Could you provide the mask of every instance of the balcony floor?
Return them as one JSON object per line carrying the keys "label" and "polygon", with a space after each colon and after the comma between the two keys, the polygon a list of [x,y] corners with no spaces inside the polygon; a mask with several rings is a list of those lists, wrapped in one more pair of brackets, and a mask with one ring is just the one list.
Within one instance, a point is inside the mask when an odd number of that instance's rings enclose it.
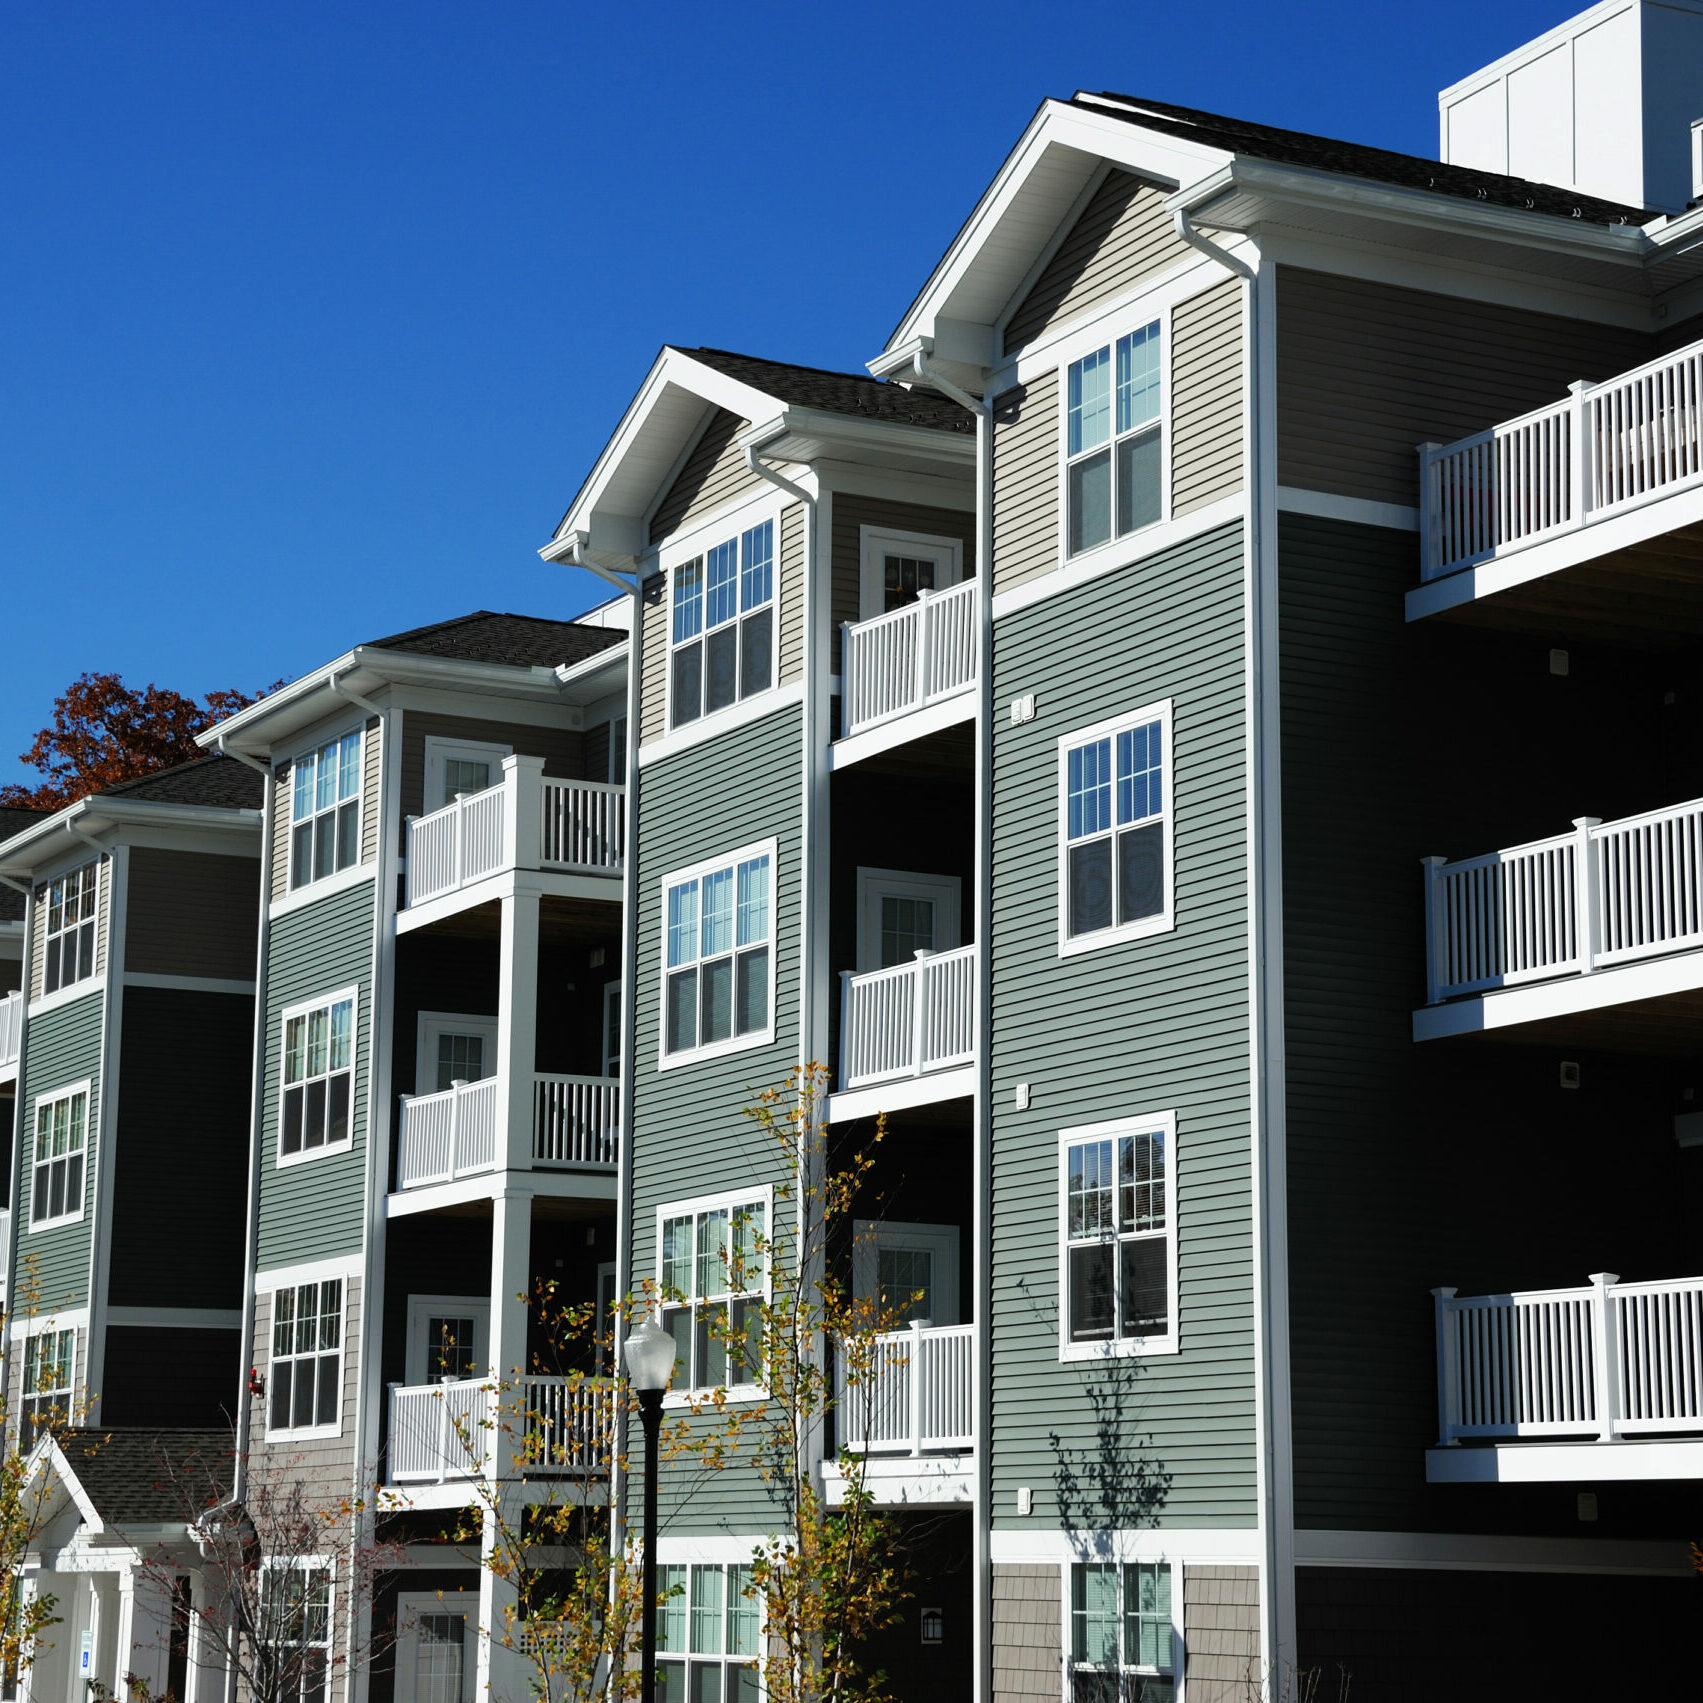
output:
{"label": "balcony floor", "polygon": [[613,1202],[617,1197],[617,1174],[613,1167],[603,1171],[552,1169],[505,1170],[495,1169],[439,1183],[428,1184],[388,1193],[385,1216],[395,1218],[433,1211],[463,1215],[488,1216],[490,1201],[505,1191],[525,1190],[539,1203],[552,1201]]}
{"label": "balcony floor", "polygon": [[1588,1483],[1635,1480],[1703,1480],[1703,1438],[1623,1440],[1612,1442],[1512,1442],[1478,1446],[1437,1447],[1426,1450],[1426,1478],[1430,1483]]}
{"label": "balcony floor", "polygon": [[[974,1453],[968,1451],[917,1456],[870,1456],[863,1481],[875,1505],[886,1507],[969,1504],[973,1496]],[[829,1505],[838,1505],[844,1500],[844,1480],[837,1466],[830,1464],[824,1467],[824,1488]]]}
{"label": "balcony floor", "polygon": [[607,912],[599,914],[601,906],[622,903],[623,879],[619,871],[606,874],[504,869],[420,904],[405,907],[396,914],[397,934],[428,928],[452,937],[496,939],[500,932],[500,901],[516,893],[534,892],[540,894],[540,939],[580,940],[598,938],[611,930]]}
{"label": "balcony floor", "polygon": [[973,1064],[956,1068],[897,1078],[831,1094],[828,1098],[828,1121],[834,1124],[966,1097],[974,1093],[976,1068]]}

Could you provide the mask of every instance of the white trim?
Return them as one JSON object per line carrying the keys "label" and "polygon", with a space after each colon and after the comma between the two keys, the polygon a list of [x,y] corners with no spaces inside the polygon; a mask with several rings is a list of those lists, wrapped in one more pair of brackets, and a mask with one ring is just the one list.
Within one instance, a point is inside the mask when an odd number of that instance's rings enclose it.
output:
{"label": "white trim", "polygon": [[40,1314],[14,1313],[7,1321],[9,1340],[15,1342],[50,1331],[69,1330],[87,1330],[90,1319],[90,1310],[87,1304]]}
{"label": "white trim", "polygon": [[978,699],[976,682],[972,681],[953,695],[919,709],[884,721],[862,732],[837,739],[827,749],[827,768],[834,771],[952,726],[975,720]]}
{"label": "white trim", "polygon": [[313,902],[329,898],[360,883],[374,881],[378,864],[358,862],[317,882],[309,883],[269,902],[268,921],[274,921]]}
{"label": "white trim", "polygon": [[442,796],[444,764],[446,760],[469,760],[488,763],[491,777],[486,786],[500,784],[502,780],[502,760],[514,754],[512,745],[495,742],[456,739],[430,734],[424,736],[422,814],[430,814],[454,800]]}
{"label": "white trim", "polygon": [[474,1342],[474,1362],[476,1369],[488,1366],[491,1304],[489,1295],[408,1294],[407,1298],[405,1349],[405,1382],[411,1385],[422,1385],[433,1381],[428,1363],[430,1346],[422,1335],[424,1325],[433,1314],[442,1317],[458,1314],[473,1318],[475,1323]]}
{"label": "white trim", "polygon": [[[775,1038],[778,973],[778,918],[780,898],[778,839],[771,837],[666,873],[659,881],[659,984],[657,1069],[666,1070],[774,1043]],[[669,889],[726,869],[736,871],[738,864],[767,858],[769,879],[767,954],[769,959],[766,1027],[672,1052],[667,1049],[667,1018],[670,969],[667,959]],[[737,960],[738,944],[729,947],[729,956]],[[693,967],[702,964],[702,957],[694,956]],[[737,912],[735,908],[735,942],[737,938]],[[702,919],[700,884],[699,926]]]}
{"label": "white trim", "polygon": [[[778,1240],[774,1214],[773,1185],[763,1184],[747,1188],[728,1190],[661,1203],[655,1208],[653,1253],[655,1290],[654,1322],[660,1323],[663,1306],[683,1304],[663,1301],[664,1224],[669,1219],[693,1217],[704,1212],[761,1204],[764,1214],[763,1236],[770,1244],[770,1251],[764,1255],[762,1296],[766,1305],[772,1296],[774,1247]],[[677,1389],[671,1385],[664,1397],[665,1407],[680,1407],[715,1390],[718,1386],[683,1385]],[[763,1385],[748,1383],[723,1387],[729,1400],[754,1400],[764,1393]],[[747,1296],[755,1291],[741,1291]],[[694,1228],[694,1260],[696,1253]]]}
{"label": "white trim", "polygon": [[[1114,1358],[1171,1355],[1180,1353],[1180,1299],[1178,1236],[1179,1170],[1174,1110],[1143,1116],[1129,1116],[1061,1129],[1058,1133],[1058,1215],[1056,1228],[1058,1255],[1058,1357],[1061,1362],[1096,1364]],[[1166,1147],[1165,1218],[1168,1330],[1157,1337],[1114,1338],[1104,1343],[1074,1343],[1069,1338],[1070,1299],[1068,1215],[1068,1151],[1071,1145],[1115,1139],[1124,1134],[1147,1134],[1163,1131]],[[1108,1239],[1113,1249],[1114,1274],[1119,1270],[1122,1235],[1114,1229]],[[1115,1203],[1119,1187],[1114,1173],[1112,1190]],[[1141,1239],[1157,1239],[1149,1231]]]}
{"label": "white trim", "polygon": [[122,987],[205,992],[243,996],[253,996],[257,984],[251,980],[204,977],[131,971],[126,970],[121,977]]}
{"label": "white trim", "polygon": [[106,1310],[106,1323],[110,1326],[233,1330],[238,1331],[242,1328],[243,1316],[240,1308],[215,1309],[139,1306],[109,1306]]}
{"label": "white trim", "polygon": [[922,1074],[916,1077],[875,1084],[865,1088],[839,1091],[828,1095],[827,1114],[831,1124],[972,1096],[975,1091],[976,1065],[970,1064],[956,1069]]}
{"label": "white trim", "polygon": [[[1173,699],[1167,698],[1059,736],[1056,743],[1057,789],[1055,822],[1058,956],[1064,958],[1170,932],[1176,928],[1175,861],[1175,770],[1173,740]],[[1074,936],[1069,931],[1068,761],[1071,751],[1104,739],[1115,745],[1118,734],[1156,722],[1160,726],[1164,903],[1159,913]],[[1111,842],[1112,909],[1116,912],[1117,864],[1116,842],[1121,831],[1149,826],[1150,817],[1128,824],[1115,823],[1106,831]],[[1115,807],[1117,784],[1115,773],[1109,782]]]}
{"label": "white trim", "polygon": [[478,1035],[486,1044],[484,1076],[495,1075],[496,1069],[499,1018],[494,1015],[420,1010],[417,1014],[415,1092],[418,1096],[439,1092],[435,1078],[436,1056],[431,1043],[442,1034]]}
{"label": "white trim", "polygon": [[536,1198],[612,1201],[617,1197],[617,1177],[615,1171],[536,1170],[520,1172],[498,1169],[446,1182],[393,1192],[383,1197],[382,1216],[393,1219],[456,1207],[477,1200],[494,1200],[502,1194],[523,1191]]}
{"label": "white trim", "polygon": [[1420,528],[1420,510],[1415,506],[1408,506],[1281,485],[1277,489],[1277,505],[1279,512],[1296,513],[1395,530],[1418,532]]}
{"label": "white trim", "polygon": [[[361,1016],[360,990],[357,983],[328,993],[292,1003],[279,1011],[276,1018],[277,1028],[274,1036],[280,1043],[275,1130],[272,1148],[273,1165],[280,1170],[315,1161],[327,1155],[349,1152],[355,1141],[355,1088],[359,1066],[359,1028]],[[285,1037],[289,1022],[294,1018],[322,1008],[328,1009],[346,1001],[351,1004],[350,1035],[348,1133],[342,1141],[323,1144],[291,1154],[283,1153],[284,1110],[288,1087],[285,1078]]]}
{"label": "white trim", "polygon": [[[261,1416],[262,1433],[268,1442],[276,1439],[294,1442],[342,1436],[350,1367],[349,1314],[351,1276],[334,1273],[323,1276],[296,1279],[288,1282],[271,1280],[260,1291],[268,1297],[268,1320],[264,1346],[264,1369],[266,1388]],[[337,1421],[330,1423],[318,1423],[298,1427],[273,1425],[270,1416],[276,1366],[280,1361],[290,1364],[311,1363],[322,1357],[319,1350],[277,1356],[272,1345],[277,1327],[276,1300],[279,1293],[309,1284],[319,1286],[336,1281],[340,1286],[336,1384]],[[306,1565],[318,1558],[299,1558]]]}
{"label": "white trim", "polygon": [[657,1556],[659,1565],[749,1565],[754,1554],[770,1541],[767,1534],[744,1537],[719,1533],[697,1534],[673,1534],[663,1531],[658,1538]]}
{"label": "white trim", "polygon": [[255,1292],[265,1294],[283,1288],[333,1278],[361,1280],[363,1268],[362,1255],[353,1253],[288,1266],[257,1271],[254,1276]]}
{"label": "white trim", "polygon": [[936,567],[936,592],[962,582],[963,544],[961,539],[863,523],[859,528],[859,621],[869,620],[884,613],[884,557],[888,554],[908,554],[917,559],[930,559]]}
{"label": "white trim", "polygon": [[928,1323],[949,1328],[962,1322],[959,1274],[961,1251],[961,1230],[956,1224],[854,1219],[852,1251],[854,1297],[859,1300],[878,1300],[879,1254],[883,1248],[926,1251],[934,1262],[934,1293],[938,1304]]}
{"label": "white trim", "polygon": [[[866,1456],[862,1466],[862,1487],[877,1507],[968,1505],[973,1502],[974,1450],[957,1453],[921,1456]],[[824,1497],[830,1506],[844,1505],[846,1482],[835,1459],[827,1459],[822,1467]]]}
{"label": "white trim", "polygon": [[[1103,1532],[995,1528],[989,1535],[990,1560],[996,1565],[1071,1563],[1075,1561],[1128,1561],[1157,1560],[1258,1566],[1260,1533],[1252,1525],[1245,1527],[1199,1528],[1156,1527]],[[1001,1510],[1001,1517],[1012,1517],[1009,1507]]]}
{"label": "white trim", "polygon": [[[79,999],[95,995],[105,995],[108,977],[103,973],[29,1002],[27,1009],[27,1020],[32,1021],[50,1012],[74,1003]],[[29,973],[26,969],[26,988]]]}
{"label": "white trim", "polygon": [[1355,1530],[1341,1531],[1299,1528],[1295,1535],[1296,1565],[1403,1569],[1692,1575],[1693,1570],[1686,1540],[1639,1540],[1569,1537],[1484,1536],[1473,1534]]}
{"label": "white trim", "polygon": [[702,744],[716,736],[756,722],[770,715],[803,704],[804,682],[800,678],[738,703],[648,741],[639,748],[638,761],[641,768]]}
{"label": "white trim", "polygon": [[1431,1483],[1589,1483],[1615,1481],[1692,1480],[1703,1478],[1703,1439],[1637,1440],[1497,1444],[1469,1447],[1436,1447],[1426,1450],[1426,1480]]}
{"label": "white trim", "polygon": [[[45,1232],[81,1221],[86,1216],[94,1179],[93,1159],[96,1146],[98,1109],[94,1095],[94,1077],[87,1078],[42,1092],[30,1100],[23,1137],[28,1146],[22,1162],[29,1170],[29,1220],[24,1227],[27,1234]],[[35,1215],[37,1196],[36,1172],[39,1164],[51,1165],[55,1160],[36,1161],[35,1150],[41,1108],[80,1096],[84,1096],[81,1185],[77,1210],[46,1219],[37,1219]]]}
{"label": "white trim", "polygon": [[[357,784],[353,796],[357,808],[353,836],[355,856],[346,869],[363,867],[361,852],[368,812],[377,805],[365,797],[367,743],[372,732],[367,726],[368,717],[364,713],[351,727],[346,716],[335,716],[335,724],[341,731],[323,733],[308,745],[293,752],[283,765],[284,773],[281,779],[274,764],[274,783],[282,785],[287,811],[287,830],[284,849],[286,892],[293,894],[317,887],[344,871],[337,868],[318,880],[311,878],[299,884],[294,882],[294,839],[298,821],[294,815],[295,769],[307,756],[317,756],[329,746],[339,745],[352,735],[360,739],[355,763]],[[325,810],[315,809],[301,821],[315,821],[322,815],[336,816],[348,799],[339,798]]]}
{"label": "white trim", "polygon": [[961,943],[961,907],[962,879],[957,876],[858,865],[856,871],[857,937],[857,968],[859,973],[879,968],[880,916],[877,902],[888,895],[926,899],[936,907],[936,932],[931,952],[955,950]]}

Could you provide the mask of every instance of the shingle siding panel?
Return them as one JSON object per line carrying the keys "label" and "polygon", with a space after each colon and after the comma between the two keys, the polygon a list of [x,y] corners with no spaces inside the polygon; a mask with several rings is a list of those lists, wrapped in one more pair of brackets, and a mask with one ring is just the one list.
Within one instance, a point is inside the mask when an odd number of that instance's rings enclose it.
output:
{"label": "shingle siding panel", "polygon": [[649,743],[666,732],[669,622],[665,576],[657,572],[644,581],[642,597],[642,656],[640,705],[641,743]]}
{"label": "shingle siding panel", "polygon": [[805,651],[804,599],[806,532],[804,505],[795,503],[783,510],[780,524],[778,589],[780,609],[778,682],[785,684],[802,677]]}

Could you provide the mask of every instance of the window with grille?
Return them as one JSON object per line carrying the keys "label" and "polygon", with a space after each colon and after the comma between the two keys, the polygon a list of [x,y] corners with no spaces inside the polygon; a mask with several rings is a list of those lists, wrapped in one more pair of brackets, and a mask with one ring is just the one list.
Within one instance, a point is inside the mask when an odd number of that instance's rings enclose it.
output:
{"label": "window with grille", "polygon": [[347,1146],[351,1138],[355,994],[350,992],[286,1011],[283,1024],[283,1086],[280,1118],[279,1153],[281,1161],[304,1158],[326,1149]]}
{"label": "window with grille", "polygon": [[30,1227],[34,1230],[82,1218],[85,1205],[85,1168],[88,1134],[89,1085],[85,1084],[38,1100],[35,1109],[31,1180]]}
{"label": "window with grille", "polygon": [[759,1692],[759,1645],[762,1626],[761,1600],[751,1580],[751,1569],[745,1565],[665,1564],[659,1567],[659,1592],[664,1600],[658,1617],[658,1678],[661,1703],[757,1703]]}
{"label": "window with grille", "polygon": [[736,1048],[768,1038],[772,1032],[771,987],[773,916],[772,892],[773,844],[743,850],[726,859],[667,877],[664,884],[665,948],[663,1046],[665,1056]]}
{"label": "window with grille", "polygon": [[659,1282],[664,1301],[662,1323],[676,1341],[676,1362],[673,1383],[675,1390],[723,1388],[756,1383],[760,1379],[767,1201],[716,1199],[664,1209],[659,1216]]}
{"label": "window with grille", "polygon": [[355,731],[295,760],[292,776],[292,825],[290,887],[295,889],[357,863],[359,851],[362,733]]}
{"label": "window with grille", "polygon": [[673,569],[670,647],[670,726],[680,727],[768,689],[774,684],[775,523],[766,520]]}
{"label": "window with grille", "polygon": [[1071,1685],[1073,1703],[1171,1703],[1176,1694],[1176,1638],[1173,1625],[1171,1569],[1168,1563],[1143,1562],[1118,1564],[1076,1564],[1071,1567],[1070,1590]]}
{"label": "window with grille", "polygon": [[99,879],[99,864],[92,862],[37,889],[38,916],[41,920],[43,947],[43,992],[47,995],[94,975]]}
{"label": "window with grille", "polygon": [[42,1430],[71,1422],[74,1382],[75,1330],[47,1330],[26,1339],[22,1377],[22,1389],[25,1442],[33,1440]]}
{"label": "window with grille", "polygon": [[271,1563],[265,1568],[260,1595],[260,1622],[254,1641],[261,1692],[276,1703],[325,1703],[328,1693],[332,1627],[333,1589],[331,1570],[326,1566]]}
{"label": "window with grille", "polygon": [[1163,518],[1162,379],[1158,320],[1071,362],[1066,374],[1066,493],[1068,554],[1075,555],[1153,524]]}
{"label": "window with grille", "polygon": [[271,1432],[334,1431],[340,1427],[341,1377],[344,1283],[340,1278],[280,1288],[273,1295],[271,1364],[269,1370],[269,1427]]}

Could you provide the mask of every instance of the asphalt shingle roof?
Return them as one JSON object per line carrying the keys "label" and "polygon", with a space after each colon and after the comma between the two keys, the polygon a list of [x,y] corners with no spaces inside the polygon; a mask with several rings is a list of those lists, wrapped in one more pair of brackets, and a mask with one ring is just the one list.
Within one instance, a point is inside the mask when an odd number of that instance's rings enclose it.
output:
{"label": "asphalt shingle roof", "polygon": [[[20,807],[0,806],[0,843],[44,819],[48,813]],[[0,922],[23,921],[26,906],[25,895],[8,886],[0,885]]]}
{"label": "asphalt shingle roof", "polygon": [[[1553,186],[1382,149],[1254,123],[1173,104],[1106,91],[1096,98],[1075,97],[1069,104],[1167,134],[1246,156],[1447,195],[1456,198],[1565,217],[1607,226],[1622,223],[1639,226],[1658,216],[1655,212]],[[1100,104],[1120,102],[1125,110]]]}
{"label": "asphalt shingle roof", "polygon": [[115,1526],[187,1522],[230,1494],[234,1454],[231,1432],[220,1429],[112,1430],[68,1427],[56,1437],[69,1465],[105,1523]]}
{"label": "asphalt shingle roof", "polygon": [[371,647],[446,658],[518,666],[558,666],[576,663],[624,641],[622,630],[553,619],[487,611],[477,612],[368,642]]}
{"label": "asphalt shingle roof", "polygon": [[672,347],[786,404],[967,434],[975,432],[975,418],[949,399],[926,389],[908,389],[900,384],[878,380],[867,374],[846,373],[779,362],[717,349]]}
{"label": "asphalt shingle roof", "polygon": [[264,778],[256,771],[228,756],[212,754],[102,789],[96,796],[221,808],[261,809],[264,799]]}

